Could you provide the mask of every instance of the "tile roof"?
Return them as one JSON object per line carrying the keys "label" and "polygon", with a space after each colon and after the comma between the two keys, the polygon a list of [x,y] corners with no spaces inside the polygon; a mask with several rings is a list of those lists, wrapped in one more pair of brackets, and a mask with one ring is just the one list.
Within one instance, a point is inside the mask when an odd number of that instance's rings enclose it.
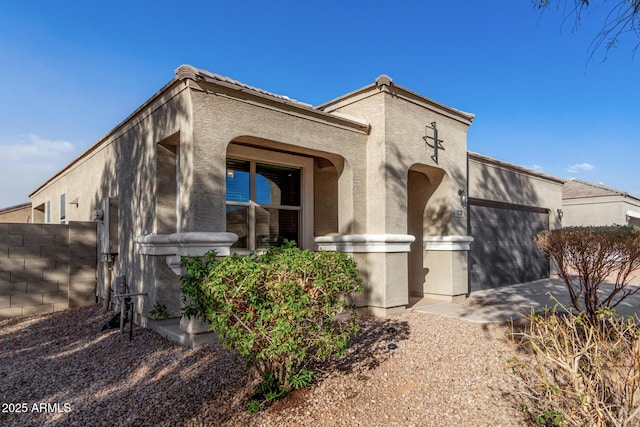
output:
{"label": "tile roof", "polygon": [[0,213],[6,213],[12,211],[23,209],[29,207],[31,207],[31,202],[26,202],[21,204],[2,208],[0,208]]}
{"label": "tile roof", "polygon": [[190,79],[196,81],[204,80],[210,82],[219,82],[231,85],[241,89],[243,89],[255,92],[272,97],[276,98],[282,101],[286,101],[308,107],[312,107],[312,105],[295,100],[283,95],[279,95],[256,87],[251,86],[236,80],[230,78],[188,65],[182,65],[175,70],[176,76],[180,79]]}

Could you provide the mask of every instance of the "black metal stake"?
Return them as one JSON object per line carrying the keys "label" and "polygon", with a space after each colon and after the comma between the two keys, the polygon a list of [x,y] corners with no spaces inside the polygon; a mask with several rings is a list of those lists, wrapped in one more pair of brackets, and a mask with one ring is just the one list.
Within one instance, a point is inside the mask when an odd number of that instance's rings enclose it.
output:
{"label": "black metal stake", "polygon": [[124,333],[124,325],[127,315],[126,311],[127,309],[131,311],[130,318],[130,322],[131,322],[129,335],[131,341],[133,337],[133,331],[134,309],[135,305],[133,301],[133,296],[145,296],[148,294],[146,292],[138,293],[119,293],[112,289],[111,289],[114,293],[116,298],[120,301],[121,306],[120,321],[120,333]]}
{"label": "black metal stake", "polygon": [[124,298],[120,298],[121,307],[120,308],[120,333],[123,333],[124,331],[125,322],[126,318],[126,310],[125,305]]}
{"label": "black metal stake", "polygon": [[130,341],[132,340],[133,336],[133,328],[134,310],[134,304],[132,300],[130,307],[131,312],[130,321]]}

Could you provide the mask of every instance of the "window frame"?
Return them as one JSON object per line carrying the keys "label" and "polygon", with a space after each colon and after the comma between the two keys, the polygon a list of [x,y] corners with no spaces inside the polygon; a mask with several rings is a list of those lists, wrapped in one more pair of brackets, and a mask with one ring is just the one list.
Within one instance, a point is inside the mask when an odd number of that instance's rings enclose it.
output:
{"label": "window frame", "polygon": [[66,193],[62,193],[60,196],[60,223],[65,225],[66,221]]}
{"label": "window frame", "polygon": [[[255,235],[255,209],[251,209],[251,205],[269,209],[295,210],[299,212],[299,245],[304,249],[314,249],[313,222],[313,158],[234,144],[229,144],[225,161],[225,224],[226,222],[226,206],[239,206],[248,207],[248,221],[247,248],[232,248],[232,252],[239,253],[246,253],[254,249]],[[300,194],[300,206],[256,204],[255,200],[256,190],[255,185],[256,163],[268,165],[288,167],[300,169],[301,173]],[[226,162],[229,158],[250,162],[250,193],[249,202],[235,202],[226,200],[227,189],[226,184]]]}

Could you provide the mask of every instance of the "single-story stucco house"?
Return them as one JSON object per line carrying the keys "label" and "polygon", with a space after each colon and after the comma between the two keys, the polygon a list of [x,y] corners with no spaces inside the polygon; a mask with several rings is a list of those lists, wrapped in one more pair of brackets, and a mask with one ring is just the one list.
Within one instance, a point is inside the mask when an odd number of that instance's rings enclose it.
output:
{"label": "single-story stucco house", "polygon": [[32,222],[32,207],[30,202],[29,202],[0,209],[0,223],[27,223]]}
{"label": "single-story stucco house", "polygon": [[[113,277],[124,276],[132,292],[147,292],[135,305],[139,322],[154,327],[149,314],[155,303],[165,304],[173,316],[180,315],[179,257],[200,254],[215,248],[221,256],[233,252],[248,253],[291,238],[304,248],[352,253],[364,277],[366,288],[357,305],[377,315],[396,314],[423,297],[452,301],[464,298],[470,291],[550,277],[549,261],[536,250],[531,238],[541,230],[559,228],[563,180],[467,151],[467,131],[475,116],[439,103],[395,84],[390,77],[380,76],[374,83],[316,107],[184,64],[176,70],[175,77],[108,134],[31,194],[35,222],[80,221],[95,220],[99,222],[100,256],[98,298],[107,299]],[[182,329],[193,333],[197,327],[185,321]]]}
{"label": "single-story stucco house", "polygon": [[599,184],[595,184],[575,179],[565,181],[563,188],[563,216],[562,220],[563,226],[597,226],[618,224],[619,225],[631,225],[640,226],[640,198],[631,195],[626,192],[609,188]]}

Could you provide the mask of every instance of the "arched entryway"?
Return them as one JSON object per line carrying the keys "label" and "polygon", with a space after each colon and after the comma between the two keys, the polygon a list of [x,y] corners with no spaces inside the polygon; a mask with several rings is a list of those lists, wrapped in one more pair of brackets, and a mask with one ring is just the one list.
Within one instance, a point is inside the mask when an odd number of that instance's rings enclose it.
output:
{"label": "arched entryway", "polygon": [[425,265],[424,236],[445,235],[449,233],[451,213],[450,192],[447,175],[444,170],[424,165],[414,165],[408,170],[407,185],[407,234],[414,236],[415,240],[411,246],[411,250],[408,256],[408,287],[410,304],[424,297],[426,291],[425,286],[425,280],[428,275],[437,273]]}

